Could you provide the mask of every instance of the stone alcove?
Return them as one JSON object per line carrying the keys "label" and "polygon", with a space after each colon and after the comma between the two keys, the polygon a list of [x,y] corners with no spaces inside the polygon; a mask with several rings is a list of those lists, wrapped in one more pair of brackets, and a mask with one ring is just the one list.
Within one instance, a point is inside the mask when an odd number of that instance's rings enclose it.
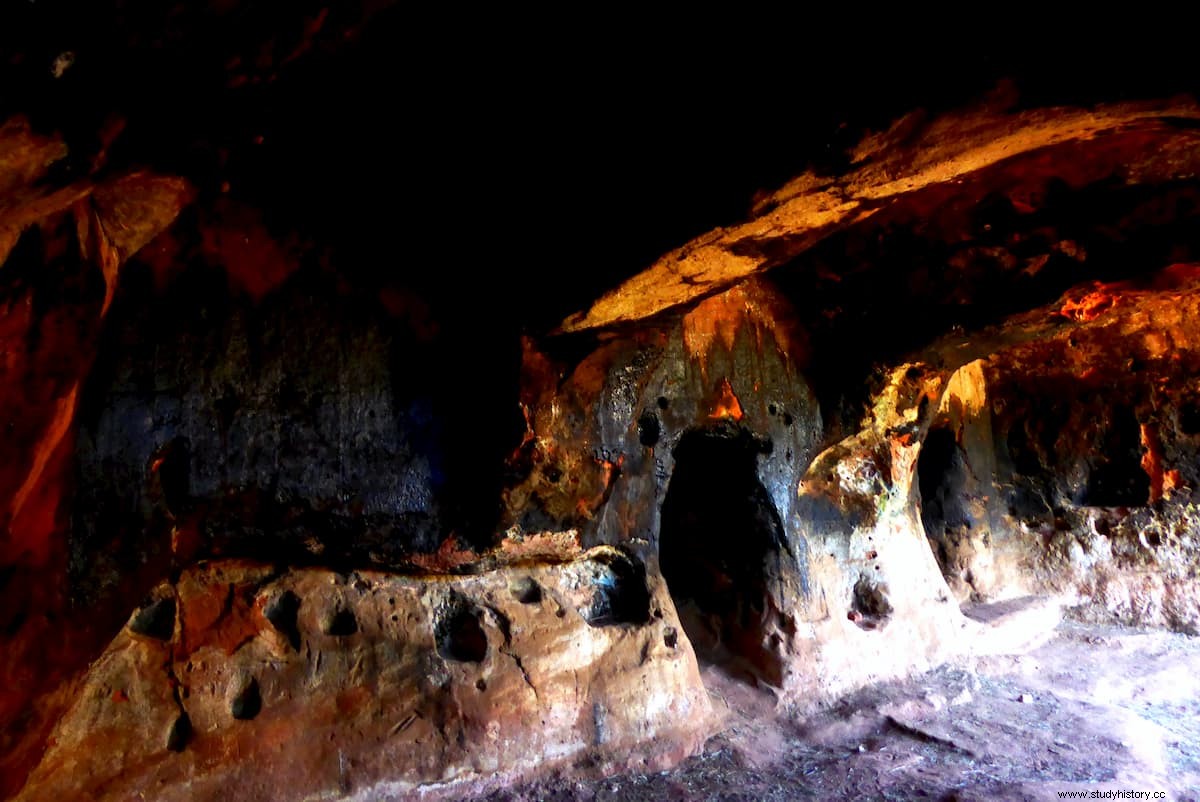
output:
{"label": "stone alcove", "polygon": [[781,684],[783,670],[778,653],[767,647],[771,637],[766,619],[778,605],[778,574],[782,552],[788,549],[782,519],[758,476],[758,458],[772,446],[744,429],[726,424],[686,432],[673,450],[675,468],[662,505],[658,543],[660,566],[688,635],[702,660],[738,659],[775,687]]}

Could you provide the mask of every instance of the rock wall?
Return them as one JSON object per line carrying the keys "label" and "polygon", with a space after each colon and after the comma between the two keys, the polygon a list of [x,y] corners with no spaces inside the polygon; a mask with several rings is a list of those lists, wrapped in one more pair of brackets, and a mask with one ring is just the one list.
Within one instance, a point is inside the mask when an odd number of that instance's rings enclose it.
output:
{"label": "rock wall", "polygon": [[566,763],[590,765],[592,771],[653,770],[670,765],[699,746],[711,710],[693,658],[663,586],[620,551],[601,547],[565,563],[510,567],[456,579],[310,569],[284,570],[238,562],[200,563],[154,593],[92,667],[75,703],[56,725],[46,755],[17,799],[128,798],[150,795],[162,800],[271,800],[328,796],[353,799],[457,798],[464,783],[477,790]]}
{"label": "rock wall", "polygon": [[726,642],[773,686],[789,685],[787,656],[800,619],[814,602],[805,539],[798,537],[794,487],[820,436],[819,412],[795,359],[803,357],[803,334],[787,316],[787,304],[764,283],[750,283],[704,302],[677,319],[599,345],[575,364],[556,363],[528,345],[522,401],[529,427],[523,443],[511,460],[514,482],[505,493],[509,538],[540,530],[577,529],[583,542],[630,546],[700,608],[696,612],[709,619],[708,637]]}
{"label": "rock wall", "polygon": [[921,460],[925,526],[952,587],[960,597],[996,598],[1033,592],[1068,593],[1077,600],[1080,614],[1195,633],[1200,625],[1196,577],[1198,559],[1193,535],[1196,476],[1195,394],[1190,386],[1198,368],[1195,339],[1200,324],[1196,266],[1174,265],[1143,281],[1085,285],[1069,292],[1055,304],[1014,320],[1003,327],[1008,343],[955,371]]}
{"label": "rock wall", "polygon": [[0,601],[0,795],[12,793],[37,757],[42,740],[69,697],[73,676],[112,634],[76,618],[65,579],[68,554],[66,539],[77,403],[83,383],[97,355],[97,341],[112,300],[122,264],[175,218],[192,193],[189,184],[181,179],[138,171],[92,176],[86,170],[66,171],[68,149],[59,136],[37,132],[23,117],[0,122],[0,385]]}
{"label": "rock wall", "polygon": [[808,342],[786,299],[767,282],[757,279],[703,301],[683,315],[640,330],[635,336],[606,340],[572,366],[557,364],[530,345],[527,349],[523,402],[530,428],[512,463],[520,478],[506,493],[511,538],[541,529],[577,528],[585,543],[629,544],[661,570],[678,603],[697,615],[687,632],[709,658],[734,658],[761,681],[780,689],[783,703],[801,708],[871,680],[926,666],[947,654],[962,619],[931,555],[915,511],[914,461],[932,414],[919,380],[892,389],[892,407],[862,435],[818,456],[824,433],[821,414],[804,373]]}
{"label": "rock wall", "polygon": [[920,518],[917,460],[944,385],[942,376],[909,363],[893,369],[858,432],[823,450],[808,467],[797,489],[805,514],[803,532],[814,555],[814,571],[825,592],[827,616],[813,625],[803,665],[806,693],[827,697],[878,679],[898,676],[939,663],[966,649],[973,624],[963,618],[931,552]]}
{"label": "rock wall", "polygon": [[433,392],[415,379],[428,371],[429,350],[373,296],[338,288],[336,280],[316,270],[302,270],[260,301],[229,290],[226,271],[200,265],[176,279],[166,292],[155,291],[149,270],[127,277],[106,335],[105,354],[84,391],[77,451],[78,484],[71,541],[73,587],[86,599],[115,592],[130,561],[153,562],[159,573],[203,556],[226,555],[338,565],[403,565],[409,553],[435,551],[448,532],[439,511],[446,482],[444,420]]}

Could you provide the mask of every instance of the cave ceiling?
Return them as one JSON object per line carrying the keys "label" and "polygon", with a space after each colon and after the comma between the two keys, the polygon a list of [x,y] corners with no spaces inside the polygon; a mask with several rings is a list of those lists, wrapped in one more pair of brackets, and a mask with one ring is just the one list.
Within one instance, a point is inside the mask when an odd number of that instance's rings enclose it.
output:
{"label": "cave ceiling", "polygon": [[[1058,42],[1054,48],[1004,43],[863,38],[850,59],[835,41],[788,47],[795,25],[746,29],[696,18],[663,25],[599,21],[592,37],[571,26],[558,37],[538,36],[521,15],[482,15],[468,22],[412,13],[387,0],[346,2],[77,3],[42,1],[10,5],[0,26],[1,113],[28,117],[37,133],[59,135],[64,153],[45,185],[58,189],[98,175],[136,168],[187,180],[202,210],[219,201],[253,207],[274,239],[290,239],[313,259],[328,258],[353,283],[412,287],[430,298],[439,312],[502,327],[578,331],[660,312],[780,263],[819,239],[937,184],[987,182],[988,166],[1055,148],[1061,157],[1100,140],[1169,137],[1162,116],[1188,117],[1169,100],[1152,109],[1075,110],[1069,121],[1033,109],[1173,96],[1193,88],[1185,57],[1166,48],[1152,58],[1109,58],[1100,44]],[[928,123],[944,112],[977,103],[993,91],[986,113]],[[450,277],[470,269],[472,293]],[[621,49],[605,45],[607,33],[624,36]]]}

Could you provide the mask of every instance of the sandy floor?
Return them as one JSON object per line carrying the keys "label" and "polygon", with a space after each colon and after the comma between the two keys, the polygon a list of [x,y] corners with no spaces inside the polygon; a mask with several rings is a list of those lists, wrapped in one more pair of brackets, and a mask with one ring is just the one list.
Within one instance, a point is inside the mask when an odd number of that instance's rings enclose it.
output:
{"label": "sandy floor", "polygon": [[707,742],[704,752],[669,772],[594,780],[552,778],[483,796],[489,802],[628,800],[848,800],[1054,800],[1060,791],[1163,791],[1167,800],[1200,800],[1200,637],[1062,622],[1044,644],[1022,655],[980,657],[910,679],[861,690],[820,714],[799,723],[775,717],[771,697],[708,666],[705,678],[714,700],[730,709],[726,728]]}

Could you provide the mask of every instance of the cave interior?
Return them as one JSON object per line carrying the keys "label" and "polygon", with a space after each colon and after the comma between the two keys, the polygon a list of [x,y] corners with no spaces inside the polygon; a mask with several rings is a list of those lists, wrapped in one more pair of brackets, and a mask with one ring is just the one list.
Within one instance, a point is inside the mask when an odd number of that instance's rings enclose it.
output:
{"label": "cave interior", "polygon": [[1186,50],[953,43],[910,48],[902,37],[798,47],[795,25],[699,25],[695,30],[607,20],[547,37],[517,10],[464,20],[421,16],[393,1],[28,2],[0,10],[0,800],[189,800],[1058,799],[1063,792],[1147,792],[1144,798],[1195,799],[1200,777],[1200,73]]}

